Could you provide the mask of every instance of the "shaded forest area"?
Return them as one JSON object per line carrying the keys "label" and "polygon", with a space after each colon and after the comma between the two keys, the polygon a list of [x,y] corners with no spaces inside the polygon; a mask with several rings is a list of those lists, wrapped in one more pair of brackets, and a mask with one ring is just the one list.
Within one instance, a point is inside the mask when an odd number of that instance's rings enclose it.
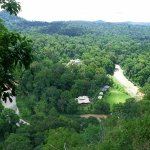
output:
{"label": "shaded forest area", "polygon": [[[150,140],[150,116],[149,118],[150,109],[150,26],[146,24],[140,25],[129,23],[109,23],[101,21],[93,22],[76,21],[64,22],[31,22],[15,16],[11,16],[3,11],[0,15],[7,27],[11,31],[16,31],[32,40],[33,46],[33,59],[29,69],[25,70],[17,66],[13,72],[13,75],[19,84],[17,87],[17,102],[21,113],[21,117],[31,123],[28,127],[27,125],[15,126],[19,118],[13,111],[9,110],[4,111],[1,105],[0,110],[0,149],[9,150],[33,150],[53,150],[58,149],[81,150],[108,150],[112,149],[117,150],[139,150],[143,149],[148,150],[150,147],[149,138]],[[138,102],[133,98],[128,99],[124,104],[120,103],[113,106],[111,111],[109,103],[104,100],[97,99],[100,89],[106,85],[113,86],[113,82],[109,75],[113,75],[115,64],[120,64],[123,68],[127,77],[140,87],[145,94],[144,99]],[[81,109],[75,100],[75,98],[82,95],[86,95],[90,97],[92,104],[85,110]],[[100,121],[93,117],[87,118],[80,118],[80,114],[86,113],[107,114],[107,118]],[[79,65],[67,65],[69,61],[79,59],[83,62]]]}

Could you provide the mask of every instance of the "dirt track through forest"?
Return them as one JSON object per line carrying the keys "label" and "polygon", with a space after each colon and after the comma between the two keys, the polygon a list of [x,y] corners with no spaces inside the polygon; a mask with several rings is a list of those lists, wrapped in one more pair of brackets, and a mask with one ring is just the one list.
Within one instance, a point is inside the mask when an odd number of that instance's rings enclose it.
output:
{"label": "dirt track through forest", "polygon": [[107,118],[107,115],[101,114],[84,114],[80,115],[80,117],[89,118],[90,117],[94,117],[98,119]]}

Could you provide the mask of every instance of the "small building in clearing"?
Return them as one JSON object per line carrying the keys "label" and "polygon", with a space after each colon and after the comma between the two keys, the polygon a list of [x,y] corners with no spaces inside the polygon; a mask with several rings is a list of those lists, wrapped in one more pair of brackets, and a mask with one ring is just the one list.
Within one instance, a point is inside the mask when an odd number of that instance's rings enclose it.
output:
{"label": "small building in clearing", "polygon": [[77,98],[76,99],[79,105],[80,104],[89,104],[90,102],[89,97],[87,96],[80,96]]}

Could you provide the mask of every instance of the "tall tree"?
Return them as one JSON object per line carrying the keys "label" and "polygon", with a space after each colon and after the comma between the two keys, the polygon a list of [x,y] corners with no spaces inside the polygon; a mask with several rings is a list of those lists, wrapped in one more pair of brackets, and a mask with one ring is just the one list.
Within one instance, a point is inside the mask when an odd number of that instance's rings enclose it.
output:
{"label": "tall tree", "polygon": [[[25,37],[24,37],[17,33],[8,31],[6,27],[3,24],[1,20],[0,23],[0,95],[5,85],[6,88],[6,84],[8,88],[14,88],[16,82],[14,78],[13,73],[14,70],[18,64],[26,69],[28,68],[31,62],[32,58],[31,52],[32,50],[32,42],[28,39]],[[6,10],[7,11],[11,14],[17,15],[17,14],[21,8],[19,4],[14,0],[0,0],[0,6],[1,8]]]}
{"label": "tall tree", "polygon": [[11,14],[13,14],[17,15],[17,14],[21,9],[20,4],[14,0],[0,0],[0,4],[1,8],[6,10],[7,11]]}

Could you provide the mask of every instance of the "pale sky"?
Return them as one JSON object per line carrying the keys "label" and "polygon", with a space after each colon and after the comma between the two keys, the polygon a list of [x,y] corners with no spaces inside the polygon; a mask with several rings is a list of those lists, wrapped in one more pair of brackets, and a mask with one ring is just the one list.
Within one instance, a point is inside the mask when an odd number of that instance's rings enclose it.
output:
{"label": "pale sky", "polygon": [[18,15],[28,20],[49,21],[59,21],[78,20],[86,20],[90,21],[101,20],[113,22],[129,21],[142,22],[150,22],[150,0],[16,0],[21,3],[22,9],[22,11]]}

